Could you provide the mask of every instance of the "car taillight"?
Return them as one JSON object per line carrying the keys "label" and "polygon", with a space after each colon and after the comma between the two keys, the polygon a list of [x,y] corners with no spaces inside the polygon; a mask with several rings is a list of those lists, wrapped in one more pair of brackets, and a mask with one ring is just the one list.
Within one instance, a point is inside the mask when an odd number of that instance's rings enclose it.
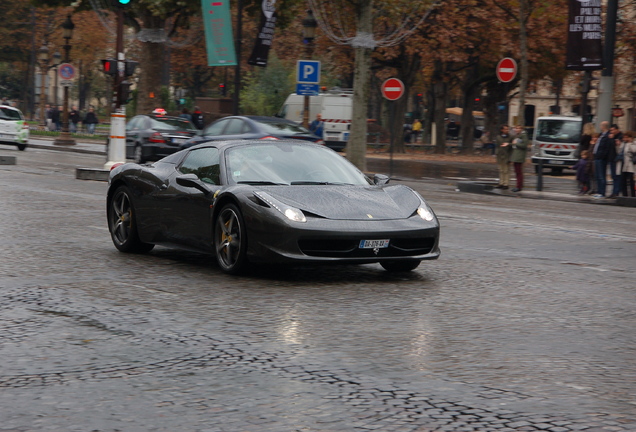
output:
{"label": "car taillight", "polygon": [[325,145],[325,142],[322,140],[317,140],[319,141],[315,141],[315,143],[321,145]]}
{"label": "car taillight", "polygon": [[266,136],[259,139],[263,140],[279,140],[279,138],[272,136]]}
{"label": "car taillight", "polygon": [[22,129],[29,129],[29,125],[25,122],[26,123],[23,123]]}
{"label": "car taillight", "polygon": [[164,138],[160,133],[156,132],[149,137],[149,142],[158,143],[165,143],[165,139]]}
{"label": "car taillight", "polygon": [[121,165],[123,165],[123,163],[119,162],[120,163],[116,163],[112,165],[110,169],[111,171],[115,168]]}

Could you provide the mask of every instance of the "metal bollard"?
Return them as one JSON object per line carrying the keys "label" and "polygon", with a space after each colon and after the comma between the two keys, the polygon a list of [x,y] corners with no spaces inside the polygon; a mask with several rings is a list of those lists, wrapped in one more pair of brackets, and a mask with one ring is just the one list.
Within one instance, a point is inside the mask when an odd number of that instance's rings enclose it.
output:
{"label": "metal bollard", "polygon": [[536,190],[538,191],[542,191],[543,185],[543,159],[539,159],[539,161],[537,167],[537,181]]}

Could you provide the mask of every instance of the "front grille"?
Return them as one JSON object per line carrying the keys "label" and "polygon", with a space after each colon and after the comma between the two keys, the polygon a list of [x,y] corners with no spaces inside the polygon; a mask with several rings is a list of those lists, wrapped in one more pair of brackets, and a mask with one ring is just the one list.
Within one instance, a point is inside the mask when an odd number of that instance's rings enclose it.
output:
{"label": "front grille", "polygon": [[329,239],[321,238],[319,239],[305,239],[299,240],[298,244],[300,249],[305,255],[319,257],[344,258],[396,257],[415,256],[427,254],[431,252],[435,245],[435,238],[411,238],[395,239],[391,240],[388,248],[383,248],[379,249],[377,254],[371,249],[360,249],[359,244],[360,240],[354,239]]}

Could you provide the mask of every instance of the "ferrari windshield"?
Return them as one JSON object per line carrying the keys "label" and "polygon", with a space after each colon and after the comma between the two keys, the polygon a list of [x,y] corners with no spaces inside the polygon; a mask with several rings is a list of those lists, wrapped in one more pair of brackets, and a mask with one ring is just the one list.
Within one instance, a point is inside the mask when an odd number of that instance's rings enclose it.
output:
{"label": "ferrari windshield", "polygon": [[369,185],[367,178],[353,165],[341,156],[329,149],[324,147],[286,142],[281,143],[269,142],[265,144],[254,144],[230,148],[226,153],[226,165],[228,177],[232,183],[275,185],[304,185],[327,184],[363,185]]}

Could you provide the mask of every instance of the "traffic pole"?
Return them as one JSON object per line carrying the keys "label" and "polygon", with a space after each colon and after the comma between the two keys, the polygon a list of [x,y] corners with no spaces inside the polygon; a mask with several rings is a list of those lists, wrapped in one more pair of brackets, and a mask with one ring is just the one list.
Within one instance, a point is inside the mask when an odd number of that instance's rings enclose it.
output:
{"label": "traffic pole", "polygon": [[126,143],[125,139],[126,121],[125,107],[122,103],[120,92],[121,90],[121,84],[124,80],[125,68],[125,58],[123,46],[123,27],[124,13],[122,7],[117,7],[117,34],[116,43],[117,73],[114,80],[112,111],[111,112],[111,122],[108,145],[108,160],[104,166],[104,169],[109,170],[116,164],[126,162],[125,147]]}

